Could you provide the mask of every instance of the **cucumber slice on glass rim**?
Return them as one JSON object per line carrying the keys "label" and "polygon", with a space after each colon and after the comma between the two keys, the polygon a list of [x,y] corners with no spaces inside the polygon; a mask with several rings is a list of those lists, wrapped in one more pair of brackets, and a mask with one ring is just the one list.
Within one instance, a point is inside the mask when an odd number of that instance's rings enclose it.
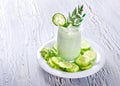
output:
{"label": "cucumber slice on glass rim", "polygon": [[52,22],[57,26],[64,26],[66,22],[66,19],[64,15],[60,13],[55,13],[57,14],[54,14],[52,18]]}

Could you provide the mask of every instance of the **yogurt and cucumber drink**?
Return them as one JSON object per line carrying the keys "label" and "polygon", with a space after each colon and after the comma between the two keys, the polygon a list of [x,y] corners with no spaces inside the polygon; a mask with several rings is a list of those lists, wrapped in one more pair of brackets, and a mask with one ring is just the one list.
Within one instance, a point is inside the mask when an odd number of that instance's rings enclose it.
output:
{"label": "yogurt and cucumber drink", "polygon": [[79,56],[80,52],[81,39],[81,35],[80,30],[75,27],[63,28],[65,27],[59,27],[58,32],[57,42],[58,52],[59,56],[65,60],[70,61],[74,60],[75,58]]}
{"label": "yogurt and cucumber drink", "polygon": [[53,21],[54,25],[58,26],[57,41],[57,46],[55,45],[49,48],[44,48],[40,51],[41,55],[47,62],[49,66],[58,70],[61,70],[67,72],[76,72],[86,70],[92,67],[93,66],[96,59],[96,54],[90,45],[86,40],[81,40],[81,31],[79,25],[80,27],[81,22],[82,22],[85,15],[85,13],[83,13],[83,5],[75,8],[71,14],[70,12],[68,18],[65,18],[65,16],[63,14],[59,13],[54,14],[52,18],[52,23]]}
{"label": "yogurt and cucumber drink", "polygon": [[75,8],[71,14],[69,12],[69,14],[68,18],[65,18],[65,16],[63,14],[59,13],[54,14],[52,18],[52,20],[54,24],[54,25],[58,26],[59,29],[58,30],[57,45],[58,51],[58,55],[63,59],[69,61],[71,61],[78,57],[80,53],[81,39],[81,33],[79,27],[84,18],[86,14],[84,13],[83,12],[83,5],[81,6],[79,6]]}

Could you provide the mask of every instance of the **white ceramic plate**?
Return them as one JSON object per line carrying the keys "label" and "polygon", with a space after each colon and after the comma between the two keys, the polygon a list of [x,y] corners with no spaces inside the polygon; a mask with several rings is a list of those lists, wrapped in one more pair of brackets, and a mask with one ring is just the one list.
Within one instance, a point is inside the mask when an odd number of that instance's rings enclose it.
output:
{"label": "white ceramic plate", "polygon": [[65,72],[51,68],[42,57],[40,54],[41,49],[45,47],[50,47],[55,43],[56,43],[55,39],[53,39],[43,44],[38,50],[37,55],[38,61],[42,69],[51,74],[57,76],[65,78],[81,78],[86,77],[95,73],[99,71],[104,65],[105,61],[105,57],[102,55],[104,54],[101,49],[95,42],[88,40],[87,41],[91,44],[92,48],[96,51],[97,55],[97,58],[94,66],[91,68],[87,70],[82,71],[73,73]]}

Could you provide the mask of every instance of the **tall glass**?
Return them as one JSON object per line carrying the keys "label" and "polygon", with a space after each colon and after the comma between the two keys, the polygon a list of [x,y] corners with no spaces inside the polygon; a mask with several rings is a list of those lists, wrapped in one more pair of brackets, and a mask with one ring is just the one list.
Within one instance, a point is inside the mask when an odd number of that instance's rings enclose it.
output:
{"label": "tall glass", "polygon": [[63,58],[65,60],[70,61],[74,60],[78,55],[79,57],[80,52],[81,38],[81,33],[79,29],[75,27],[66,28],[62,27],[59,27],[58,31],[57,42],[58,52],[59,56]]}

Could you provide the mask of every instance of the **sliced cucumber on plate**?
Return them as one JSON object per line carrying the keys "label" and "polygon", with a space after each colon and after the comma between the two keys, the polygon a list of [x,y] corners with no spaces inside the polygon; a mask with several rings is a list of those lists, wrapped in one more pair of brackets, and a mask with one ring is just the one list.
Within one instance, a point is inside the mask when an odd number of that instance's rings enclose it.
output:
{"label": "sliced cucumber on plate", "polygon": [[50,48],[44,48],[40,51],[41,55],[47,62],[50,67],[60,70],[67,72],[76,72],[89,69],[90,68],[93,66],[97,56],[96,51],[95,53],[94,49],[92,49],[90,45],[86,40],[82,40],[81,47],[81,51],[79,56],[72,62],[66,61],[60,57],[59,58],[58,52],[57,45],[54,45]]}

